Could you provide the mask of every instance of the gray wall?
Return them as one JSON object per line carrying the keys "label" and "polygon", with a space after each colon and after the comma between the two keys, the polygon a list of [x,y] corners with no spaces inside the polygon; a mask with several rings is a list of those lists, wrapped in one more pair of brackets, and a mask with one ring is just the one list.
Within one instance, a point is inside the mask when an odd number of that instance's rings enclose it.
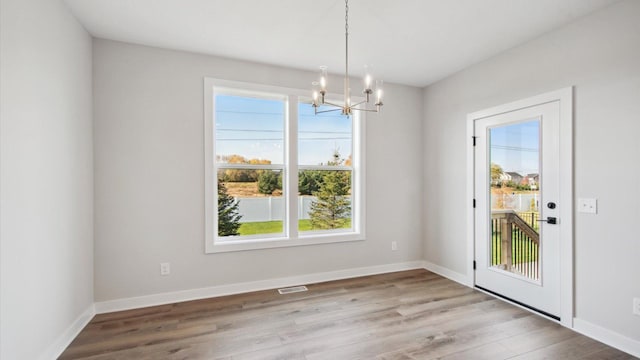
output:
{"label": "gray wall", "polygon": [[32,359],[54,357],[62,335],[93,303],[93,209],[91,39],[59,0],[1,0],[0,75],[1,79],[0,134],[1,157],[0,274],[0,359]]}
{"label": "gray wall", "polygon": [[[388,84],[387,99],[383,115],[368,116],[366,130],[367,152],[366,185],[367,241],[215,254],[204,254],[203,77],[209,77],[304,89],[308,88],[317,74],[233,60],[96,39],[94,43],[95,173],[95,301],[102,301],[188,289],[361,267],[420,260],[422,253],[421,204],[414,199],[421,196],[422,155],[419,151],[422,131],[422,89]],[[171,262],[171,275],[160,277],[159,262]],[[331,78],[331,85],[340,90],[340,78]],[[398,240],[398,251],[390,251],[391,240]]]}
{"label": "gray wall", "polygon": [[640,208],[636,205],[640,195],[640,140],[640,8],[640,1],[628,0],[617,4],[472,67],[430,86],[424,90],[424,219],[424,256],[426,260],[465,275],[470,269],[465,260],[467,242],[465,212],[469,202],[465,195],[466,175],[466,117],[468,113],[572,85],[575,85],[574,136],[574,171],[575,197],[598,197],[599,214],[595,215],[575,213],[575,309],[577,318],[608,329],[636,340],[640,340],[640,317],[631,314],[632,297],[640,297],[640,260],[640,238],[637,225],[640,218]]}

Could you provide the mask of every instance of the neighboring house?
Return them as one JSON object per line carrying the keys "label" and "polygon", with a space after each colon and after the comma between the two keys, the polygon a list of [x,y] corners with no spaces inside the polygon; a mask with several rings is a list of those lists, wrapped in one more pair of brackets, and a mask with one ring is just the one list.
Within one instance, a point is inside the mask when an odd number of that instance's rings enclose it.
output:
{"label": "neighboring house", "polygon": [[539,174],[535,173],[530,173],[532,174],[527,174],[525,178],[526,182],[531,188],[532,190],[536,190],[538,188],[539,180]]}
{"label": "neighboring house", "polygon": [[524,177],[518,173],[516,172],[505,172],[504,175],[507,175],[508,179],[507,182],[510,181],[511,181],[516,184],[521,184],[522,181]]}
{"label": "neighboring house", "polygon": [[511,176],[507,173],[502,173],[501,175],[500,173],[499,182],[500,184],[504,184],[510,181],[512,181],[511,178]]}

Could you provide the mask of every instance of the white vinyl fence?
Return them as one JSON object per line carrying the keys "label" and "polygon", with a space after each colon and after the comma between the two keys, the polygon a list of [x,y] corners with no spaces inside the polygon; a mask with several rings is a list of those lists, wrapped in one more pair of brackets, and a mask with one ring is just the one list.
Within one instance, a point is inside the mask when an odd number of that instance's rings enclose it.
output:
{"label": "white vinyl fence", "polygon": [[[239,212],[242,216],[241,222],[257,222],[283,220],[285,215],[284,212],[284,197],[272,197],[240,197],[236,198],[239,202]],[[508,209],[520,212],[531,211],[537,211],[539,203],[539,194],[534,193],[528,194],[493,194],[491,197],[492,202],[491,209]],[[317,198],[313,196],[300,196],[298,199],[298,219],[310,219],[309,213],[312,202]]]}
{"label": "white vinyl fence", "polygon": [[529,211],[537,211],[539,207],[539,193],[531,193],[527,194],[492,194],[491,199],[491,209],[508,209],[520,212]]}
{"label": "white vinyl fence", "polygon": [[[239,202],[239,212],[242,216],[241,222],[258,222],[279,220],[283,220],[285,215],[284,212],[284,197],[240,197],[236,198]],[[310,219],[309,212],[311,208],[311,203],[317,198],[312,196],[300,196],[298,202],[298,219]]]}

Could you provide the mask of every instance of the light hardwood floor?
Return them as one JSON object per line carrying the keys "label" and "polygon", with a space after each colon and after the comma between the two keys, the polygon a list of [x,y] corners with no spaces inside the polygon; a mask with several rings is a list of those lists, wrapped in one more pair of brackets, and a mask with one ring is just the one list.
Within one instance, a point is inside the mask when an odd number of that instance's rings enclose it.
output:
{"label": "light hardwood floor", "polygon": [[98,315],[85,328],[62,355],[61,359],[291,359],[350,359],[583,359],[635,359],[629,355],[574,332],[546,319],[424,270],[414,270],[308,285],[309,292],[281,295],[275,290],[250,293]]}

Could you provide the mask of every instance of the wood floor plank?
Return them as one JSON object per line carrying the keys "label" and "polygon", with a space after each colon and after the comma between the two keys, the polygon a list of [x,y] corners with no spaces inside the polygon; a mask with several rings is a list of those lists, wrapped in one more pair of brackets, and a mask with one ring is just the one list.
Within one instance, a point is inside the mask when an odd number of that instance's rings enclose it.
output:
{"label": "wood floor plank", "polygon": [[515,360],[552,359],[567,359],[565,360],[574,359],[578,360],[607,348],[607,346],[601,343],[592,340],[583,336],[575,336],[554,344],[520,355],[511,358]]}
{"label": "wood floor plank", "polygon": [[441,360],[466,360],[470,359],[479,360],[499,360],[508,359],[516,355],[514,352],[503,346],[494,342],[452,353],[448,355],[440,357]]}
{"label": "wood floor plank", "polygon": [[580,335],[568,329],[556,324],[549,322],[549,326],[527,332],[499,342],[502,345],[518,354],[522,354],[549,346],[557,343]]}
{"label": "wood floor plank", "polygon": [[424,270],[413,270],[306,285],[309,291],[281,296],[275,289],[97,315],[82,331],[59,359],[125,360],[166,359],[266,360],[287,359],[312,360],[372,359],[385,360],[448,359],[531,359],[546,358],[627,360],[633,357],[569,330],[551,321]]}
{"label": "wood floor plank", "polygon": [[584,357],[582,360],[632,360],[636,358],[628,354],[613,348],[607,348],[600,351],[591,354]]}
{"label": "wood floor plank", "polygon": [[[527,325],[535,322],[536,315],[529,314],[528,316],[497,322],[486,322],[485,325],[464,327],[466,326],[451,326],[450,322],[437,327],[442,330],[449,328],[449,330],[443,331],[442,336],[433,342],[413,344],[409,347],[397,350],[396,353],[402,353],[407,354],[414,358],[421,359],[432,359],[444,357],[463,351],[489,344],[495,345],[496,341],[508,338],[526,329]],[[507,311],[500,316],[509,316]],[[479,322],[475,324],[480,324],[483,322]]]}

